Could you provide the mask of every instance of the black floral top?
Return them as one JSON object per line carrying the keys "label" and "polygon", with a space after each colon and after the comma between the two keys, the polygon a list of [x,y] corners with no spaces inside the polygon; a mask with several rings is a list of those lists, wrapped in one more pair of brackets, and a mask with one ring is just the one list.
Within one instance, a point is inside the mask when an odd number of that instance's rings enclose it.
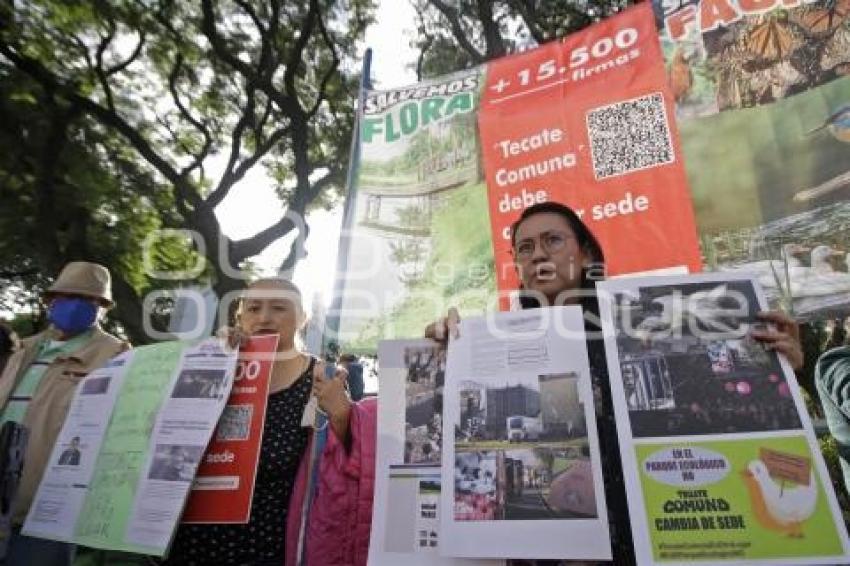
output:
{"label": "black floral top", "polygon": [[248,524],[179,525],[168,559],[162,563],[168,566],[185,565],[257,565],[274,564],[278,566],[284,563],[287,508],[300,461],[307,445],[308,429],[300,427],[302,414],[310,394],[312,383],[312,371],[315,360],[311,360],[307,369],[290,387],[269,395],[262,442],[250,518]]}

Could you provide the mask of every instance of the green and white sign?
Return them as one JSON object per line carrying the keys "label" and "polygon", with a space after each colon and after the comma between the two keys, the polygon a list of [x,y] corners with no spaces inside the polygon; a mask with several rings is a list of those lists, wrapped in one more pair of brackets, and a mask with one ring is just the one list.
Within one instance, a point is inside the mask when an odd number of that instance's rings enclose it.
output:
{"label": "green and white sign", "polygon": [[850,546],[840,510],[794,374],[786,359],[749,336],[767,302],[755,276],[726,273],[685,276],[620,279],[598,284],[609,376],[636,556],[638,564],[845,564],[850,558]]}

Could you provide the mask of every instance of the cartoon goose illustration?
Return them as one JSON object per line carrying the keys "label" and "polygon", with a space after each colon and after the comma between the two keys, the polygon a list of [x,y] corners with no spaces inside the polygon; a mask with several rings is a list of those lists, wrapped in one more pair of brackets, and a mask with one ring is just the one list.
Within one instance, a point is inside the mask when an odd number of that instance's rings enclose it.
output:
{"label": "cartoon goose illustration", "polygon": [[804,538],[802,525],[814,512],[817,501],[817,484],[812,471],[808,485],[782,486],[770,477],[767,466],[759,459],[752,461],[742,474],[750,496],[753,512],[758,522],[765,528],[783,533],[792,538]]}

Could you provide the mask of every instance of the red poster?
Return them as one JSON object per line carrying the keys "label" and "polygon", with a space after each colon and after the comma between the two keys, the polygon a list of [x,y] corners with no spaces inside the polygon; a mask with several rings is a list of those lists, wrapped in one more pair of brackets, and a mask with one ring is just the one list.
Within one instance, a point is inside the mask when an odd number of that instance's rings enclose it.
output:
{"label": "red poster", "polygon": [[670,94],[650,3],[642,3],[583,31],[535,50],[489,62],[479,118],[479,123],[497,270],[497,284],[500,291],[518,288],[512,260],[509,229],[525,207],[547,200],[559,201],[575,209],[601,242],[606,258],[608,276],[672,268],[682,272],[700,272],[701,260],[691,200],[675,121],[674,100]]}
{"label": "red poster", "polygon": [[278,342],[278,335],[253,337],[241,350],[231,394],[210,444],[199,467],[182,519],[182,523],[247,523],[249,519],[257,466],[262,438],[273,358]]}

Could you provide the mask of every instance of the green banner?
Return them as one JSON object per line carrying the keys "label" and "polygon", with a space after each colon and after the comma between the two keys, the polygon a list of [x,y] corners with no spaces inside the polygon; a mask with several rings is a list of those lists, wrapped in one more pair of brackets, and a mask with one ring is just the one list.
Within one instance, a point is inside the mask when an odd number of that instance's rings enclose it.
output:
{"label": "green banner", "polygon": [[[775,438],[758,438],[730,441],[704,442],[684,442],[672,444],[643,444],[635,446],[654,560],[659,561],[688,561],[745,560],[842,555],[843,549],[823,487],[813,469],[814,465],[805,436]],[[783,470],[783,462],[798,472]]]}

